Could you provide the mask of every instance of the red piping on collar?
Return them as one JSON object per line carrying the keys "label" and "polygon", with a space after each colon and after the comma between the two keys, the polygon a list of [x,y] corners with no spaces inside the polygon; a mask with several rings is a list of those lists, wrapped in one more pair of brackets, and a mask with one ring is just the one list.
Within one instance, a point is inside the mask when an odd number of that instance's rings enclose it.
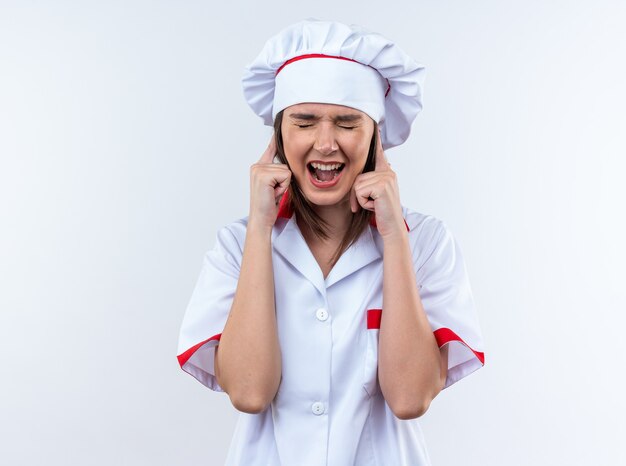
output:
{"label": "red piping on collar", "polygon": [[286,191],[281,198],[277,218],[285,218],[290,219],[293,214],[293,210],[290,205],[288,191]]}
{"label": "red piping on collar", "polygon": [[[323,54],[305,54],[303,55],[297,56],[290,59],[283,63],[276,71],[275,76],[279,74],[282,69],[289,64],[298,61],[305,59],[316,58],[328,58],[341,60],[348,61],[360,64],[366,66],[368,66],[376,71],[380,74],[380,73],[377,69],[370,65],[366,65],[356,60],[345,57],[339,56],[334,56]],[[391,88],[389,80],[381,75],[385,80],[387,84],[387,89],[385,95],[386,98],[389,93]]]}
{"label": "red piping on collar", "polygon": [[[288,191],[286,191],[281,198],[277,218],[284,218],[289,219],[293,214],[293,210],[290,205]],[[370,225],[377,228],[376,220],[375,219],[375,215],[370,216]],[[404,221],[407,231],[411,231],[410,230],[405,218]]]}

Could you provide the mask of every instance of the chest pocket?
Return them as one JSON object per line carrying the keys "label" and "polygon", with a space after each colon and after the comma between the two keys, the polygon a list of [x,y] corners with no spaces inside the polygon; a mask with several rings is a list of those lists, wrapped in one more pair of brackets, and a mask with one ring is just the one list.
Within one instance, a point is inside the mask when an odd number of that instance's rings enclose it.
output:
{"label": "chest pocket", "polygon": [[382,313],[382,309],[367,309],[366,314],[366,322],[367,326],[366,331],[366,350],[364,366],[363,381],[363,386],[369,396],[373,396],[379,392],[378,373],[378,354],[379,332]]}

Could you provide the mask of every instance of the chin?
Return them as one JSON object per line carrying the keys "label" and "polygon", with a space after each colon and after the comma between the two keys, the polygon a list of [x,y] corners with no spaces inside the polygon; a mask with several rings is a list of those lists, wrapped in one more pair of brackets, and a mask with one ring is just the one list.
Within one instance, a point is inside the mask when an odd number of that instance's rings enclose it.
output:
{"label": "chin", "polygon": [[313,205],[321,207],[333,206],[345,203],[349,201],[348,193],[316,193],[304,192],[305,198]]}

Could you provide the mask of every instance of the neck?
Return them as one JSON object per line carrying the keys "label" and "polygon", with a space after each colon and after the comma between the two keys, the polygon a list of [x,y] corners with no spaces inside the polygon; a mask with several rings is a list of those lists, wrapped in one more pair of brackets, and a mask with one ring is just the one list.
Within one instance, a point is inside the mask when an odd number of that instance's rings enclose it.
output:
{"label": "neck", "polygon": [[[317,240],[333,244],[341,242],[350,225],[351,220],[353,215],[350,209],[349,199],[336,204],[328,206],[313,206],[315,211],[328,225],[328,230],[329,238],[325,240]],[[298,226],[308,239],[315,236],[303,222],[298,219]]]}

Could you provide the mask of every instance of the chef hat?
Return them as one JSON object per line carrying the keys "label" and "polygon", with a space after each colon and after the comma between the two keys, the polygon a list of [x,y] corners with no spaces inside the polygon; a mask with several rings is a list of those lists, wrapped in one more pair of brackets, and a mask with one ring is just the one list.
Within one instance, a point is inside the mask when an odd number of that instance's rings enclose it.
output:
{"label": "chef hat", "polygon": [[391,41],[377,34],[356,26],[348,26],[339,22],[323,21],[309,19],[291,25],[267,41],[259,56],[247,67],[242,81],[245,98],[254,112],[262,118],[265,124],[271,126],[277,114],[289,106],[304,102],[337,104],[351,107],[364,112],[379,124],[381,130],[382,144],[385,149],[402,144],[409,136],[412,122],[422,108],[422,90],[425,70],[423,65],[418,64]]}

